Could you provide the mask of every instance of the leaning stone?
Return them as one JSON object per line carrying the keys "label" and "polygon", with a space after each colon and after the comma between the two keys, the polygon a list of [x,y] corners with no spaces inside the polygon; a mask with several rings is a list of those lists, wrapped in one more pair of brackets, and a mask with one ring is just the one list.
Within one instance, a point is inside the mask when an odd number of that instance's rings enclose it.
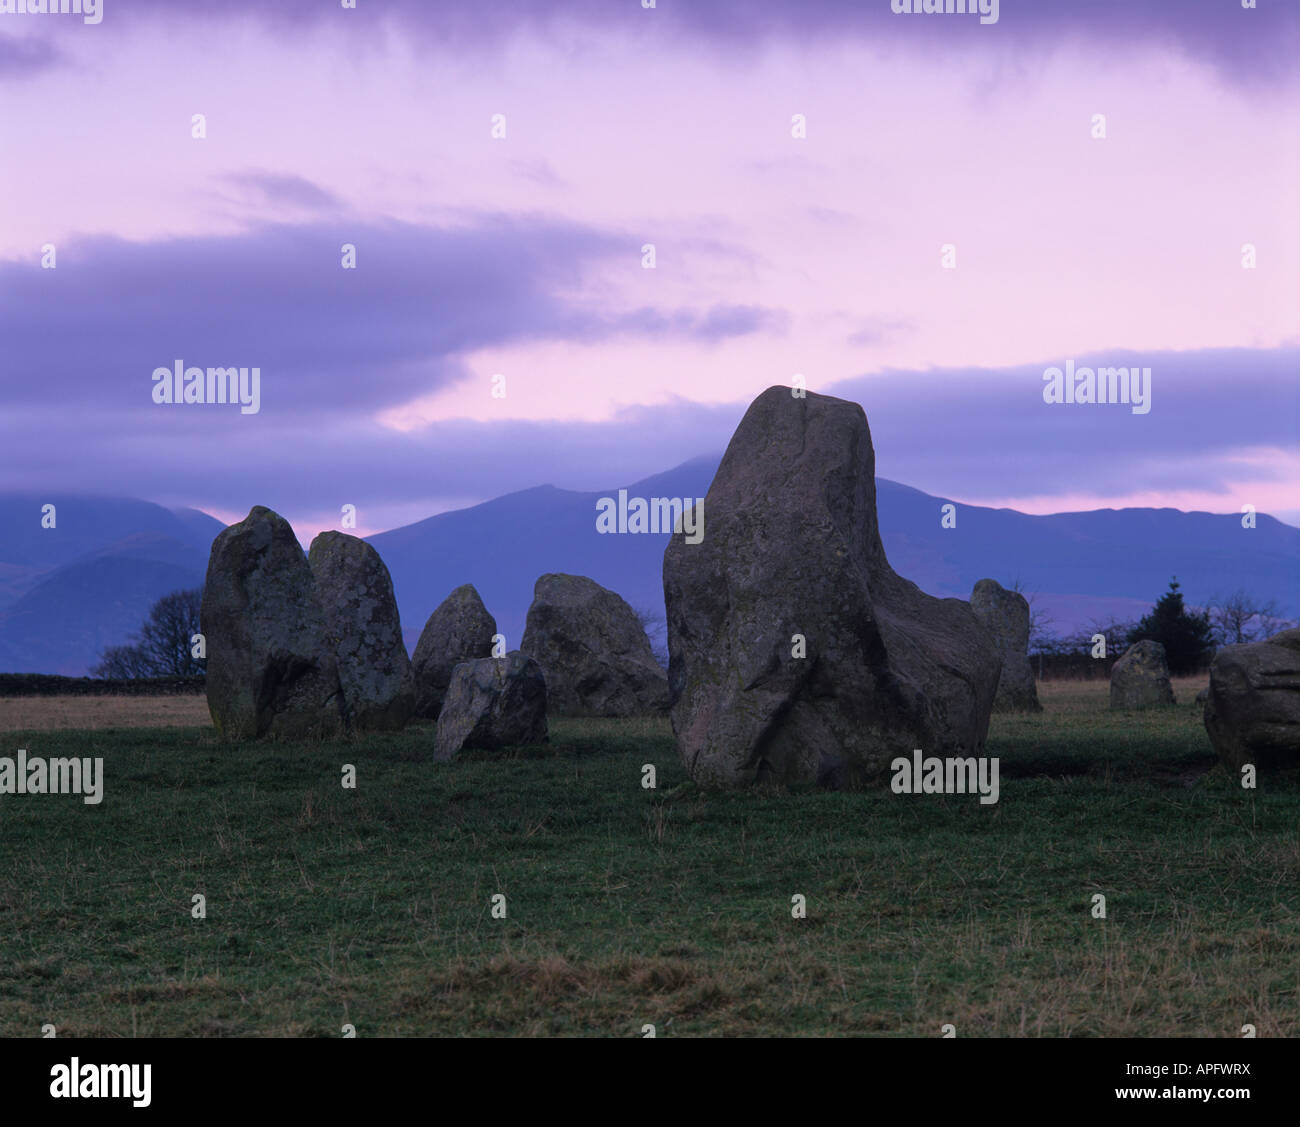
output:
{"label": "leaning stone", "polygon": [[547,741],[547,687],[541,668],[535,660],[520,651],[512,651],[503,658],[484,658],[460,664],[454,669],[438,721],[435,739],[435,760],[448,760],[464,749],[488,749],[543,743]]}

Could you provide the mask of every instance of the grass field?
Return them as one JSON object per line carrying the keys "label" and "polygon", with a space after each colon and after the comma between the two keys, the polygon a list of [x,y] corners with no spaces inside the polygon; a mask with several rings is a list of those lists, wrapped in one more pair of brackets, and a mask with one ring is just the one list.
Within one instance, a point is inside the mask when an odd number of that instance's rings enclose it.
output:
{"label": "grass field", "polygon": [[[981,807],[976,796],[804,793],[705,794],[686,781],[666,721],[553,721],[550,747],[516,754],[473,753],[451,765],[430,763],[431,728],[346,743],[223,746],[196,705],[135,699],[104,715],[103,702],[0,704],[0,722],[25,717],[30,730],[6,732],[0,754],[104,756],[105,800],[93,807],[74,796],[0,796],[0,1035],[38,1036],[47,1021],[62,1035],[338,1036],[347,1022],[362,1036],[477,1034],[637,1036],[651,1022],[659,1035],[937,1035],[950,1022],[961,1036],[1238,1036],[1248,1022],[1263,1036],[1295,1035],[1300,1007],[1300,782],[1277,778],[1245,792],[1215,764],[1189,681],[1178,685],[1179,706],[1159,713],[1109,713],[1104,682],[1044,684],[1042,716],[993,718],[988,753],[1002,758],[1000,803]],[[357,790],[340,787],[342,764],[358,766]],[[658,790],[641,788],[644,763],[657,765]],[[206,896],[207,919],[191,918],[193,894]],[[1091,917],[1093,894],[1106,895],[1107,919]],[[505,894],[507,918],[493,918],[489,899]],[[793,895],[806,896],[807,918],[791,918]],[[138,715],[152,727],[102,727]]]}
{"label": "grass field", "polygon": [[0,697],[0,732],[40,732],[69,729],[143,728],[185,726],[210,727],[210,718],[205,695],[115,696],[56,695]]}

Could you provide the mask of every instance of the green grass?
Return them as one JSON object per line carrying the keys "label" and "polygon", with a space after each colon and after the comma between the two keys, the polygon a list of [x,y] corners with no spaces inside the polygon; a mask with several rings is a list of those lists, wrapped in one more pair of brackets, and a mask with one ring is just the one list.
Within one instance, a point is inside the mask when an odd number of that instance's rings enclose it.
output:
{"label": "green grass", "polygon": [[[107,776],[104,803],[87,807],[76,796],[0,796],[0,1034],[34,1036],[50,1021],[62,1036],[336,1035],[350,1022],[361,1036],[484,1034],[637,1036],[648,1022],[662,1035],[868,1034],[934,1036],[950,1021],[961,1035],[1237,1036],[1248,1022],[1263,1036],[1295,1035],[1300,1004],[1300,785],[1283,777],[1244,792],[1215,763],[1195,706],[1142,714],[1108,713],[1104,685],[1046,686],[1043,716],[993,718],[988,753],[1002,758],[1000,803],[981,807],[976,796],[701,792],[685,780],[666,721],[553,721],[550,747],[513,754],[474,753],[452,764],[430,763],[431,728],[347,743],[226,746],[205,728],[7,733],[0,754],[104,756]],[[340,788],[342,763],[358,765],[358,790]],[[659,790],[641,788],[642,763],[657,765]],[[489,898],[506,894],[508,918],[492,918]],[[1105,894],[1108,919],[1091,918],[1092,894]],[[791,895],[807,897],[807,919],[791,918]],[[191,918],[192,894],[207,897],[207,919]]]}

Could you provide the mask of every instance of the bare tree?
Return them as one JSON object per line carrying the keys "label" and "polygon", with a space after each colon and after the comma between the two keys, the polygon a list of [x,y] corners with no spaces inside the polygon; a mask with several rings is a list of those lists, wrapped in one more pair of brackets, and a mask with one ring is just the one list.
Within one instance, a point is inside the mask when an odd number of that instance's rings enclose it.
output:
{"label": "bare tree", "polygon": [[101,660],[91,671],[94,676],[115,679],[127,679],[146,678],[153,675],[138,647],[134,645],[119,645],[107,648],[101,656]]}
{"label": "bare tree", "polygon": [[1289,622],[1281,616],[1274,600],[1257,601],[1243,590],[1239,589],[1227,597],[1216,597],[1208,608],[1214,639],[1219,646],[1247,643],[1269,637],[1288,626]]}
{"label": "bare tree", "polygon": [[1107,656],[1114,656],[1122,653],[1127,647],[1129,635],[1136,626],[1136,622],[1119,620],[1113,616],[1109,618],[1093,619],[1075,638],[1075,648],[1081,651],[1086,650],[1090,651],[1097,635],[1104,636]]}
{"label": "bare tree", "polygon": [[1008,589],[1024,596],[1029,606],[1029,630],[1028,649],[1030,653],[1053,653],[1058,651],[1062,640],[1056,635],[1054,618],[1038,601],[1038,592],[1027,592],[1021,578],[1017,577]]}
{"label": "bare tree", "polygon": [[202,589],[174,591],[158,600],[151,609],[149,617],[128,645],[110,647],[104,651],[100,662],[91,672],[101,677],[130,678],[176,676],[196,676],[204,674],[204,661],[192,656],[192,636],[200,632],[199,621]]}
{"label": "bare tree", "polygon": [[666,621],[663,614],[639,606],[633,609],[642,628],[650,641],[652,650],[657,662],[666,670],[669,660],[666,638]]}

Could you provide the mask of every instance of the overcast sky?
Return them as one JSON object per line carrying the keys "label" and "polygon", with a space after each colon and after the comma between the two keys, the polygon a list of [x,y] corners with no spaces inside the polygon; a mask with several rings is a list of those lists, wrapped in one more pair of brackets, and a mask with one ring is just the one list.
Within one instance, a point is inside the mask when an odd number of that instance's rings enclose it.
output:
{"label": "overcast sky", "polygon": [[[802,374],[809,388],[861,401],[871,422],[880,475],[961,501],[1041,512],[1144,504],[1235,513],[1245,504],[1300,524],[1300,208],[1300,5],[1287,3],[1001,0],[996,24],[968,15],[894,15],[889,0],[705,0],[429,3],[106,0],[97,25],[74,15],[0,15],[0,489],[103,492],[196,507],[233,521],[272,493],[305,539],[354,503],[363,534],[542,483],[609,489],[723,447],[752,396]],[[1152,409],[1043,403],[1043,370],[1066,363],[1150,367]],[[153,371],[175,365],[259,367],[260,409],[153,402]],[[356,246],[356,270],[342,269],[343,244]]]}

